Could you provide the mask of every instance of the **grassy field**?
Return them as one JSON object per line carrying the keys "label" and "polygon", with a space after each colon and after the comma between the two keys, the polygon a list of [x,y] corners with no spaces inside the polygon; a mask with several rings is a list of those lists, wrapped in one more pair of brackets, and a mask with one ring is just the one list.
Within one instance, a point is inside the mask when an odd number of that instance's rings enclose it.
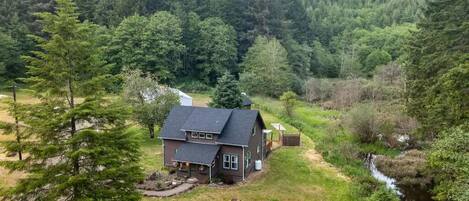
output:
{"label": "grassy field", "polygon": [[257,103],[257,107],[261,108],[272,113],[276,116],[300,129],[302,133],[306,135],[316,143],[316,148],[321,154],[325,160],[341,170],[346,175],[352,179],[353,184],[353,193],[363,197],[367,197],[372,189],[371,186],[377,185],[375,180],[371,177],[370,172],[363,166],[363,161],[360,157],[361,154],[370,153],[392,156],[398,155],[400,151],[396,149],[391,149],[387,148],[381,144],[362,144],[358,142],[348,130],[341,125],[340,119],[343,112],[332,110],[324,110],[318,106],[299,101],[294,110],[292,118],[284,115],[280,101],[269,98],[259,97],[255,97],[253,102]]}

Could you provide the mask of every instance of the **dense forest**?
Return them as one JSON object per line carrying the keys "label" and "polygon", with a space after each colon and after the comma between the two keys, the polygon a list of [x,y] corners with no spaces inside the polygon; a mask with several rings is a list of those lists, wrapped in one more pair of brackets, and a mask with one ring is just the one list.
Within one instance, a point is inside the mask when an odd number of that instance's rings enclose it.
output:
{"label": "dense forest", "polygon": [[[328,77],[369,76],[377,65],[384,64],[400,58],[402,44],[415,28],[413,24],[421,15],[422,1],[407,1],[401,0],[379,1],[370,0],[356,1],[281,1],[254,1],[250,0],[224,1],[131,1],[124,0],[114,1],[80,0],[76,2],[81,21],[94,24],[94,30],[97,35],[97,45],[104,50],[103,57],[114,66],[112,71],[116,74],[125,67],[136,68],[156,74],[163,83],[174,85],[205,86],[213,86],[218,78],[227,70],[237,75],[248,71],[244,64],[250,47],[263,45],[259,36],[264,36],[270,41],[279,41],[281,47],[277,51],[285,51],[284,58],[288,65],[284,71],[289,72],[288,87],[301,94],[301,84],[308,76]],[[29,34],[42,35],[35,12],[54,11],[54,1],[5,1],[1,5],[1,20],[2,68],[0,76],[3,83],[25,76],[25,65],[19,56],[28,54],[36,48]]]}
{"label": "dense forest", "polygon": [[[80,157],[93,156],[103,150],[93,149],[88,153],[78,152],[78,147],[91,144],[115,151],[114,155],[94,157],[82,167],[91,168],[100,161],[121,171],[133,172],[134,176],[104,171],[96,181],[104,183],[110,175],[121,179],[122,185],[102,195],[102,199],[139,199],[132,186],[142,174],[138,167],[134,143],[129,135],[123,131],[126,119],[132,116],[118,104],[104,98],[105,94],[124,94],[125,99],[133,108],[136,121],[148,128],[153,138],[155,125],[160,127],[170,107],[167,103],[175,103],[174,97],[163,97],[153,105],[145,105],[134,92],[138,87],[146,89],[159,84],[181,89],[186,92],[214,93],[211,107],[234,108],[240,107],[241,93],[277,99],[285,103],[286,111],[283,117],[294,126],[303,127],[294,117],[295,99],[327,109],[339,110],[344,114],[329,136],[320,140],[318,148],[326,160],[339,167],[353,177],[358,175],[347,162],[360,164],[361,155],[370,153],[383,155],[376,164],[387,174],[395,177],[401,185],[418,186],[430,192],[435,200],[468,201],[469,177],[469,3],[465,0],[192,0],[0,0],[0,91],[10,90],[12,85],[34,90],[43,103],[36,106],[12,105],[10,112],[29,125],[35,125],[39,130],[26,129],[25,133],[39,135],[41,146],[29,149],[30,154],[37,156],[34,162],[51,158],[54,154],[71,156],[71,166],[54,170],[43,163],[28,167],[23,163],[5,164],[11,170],[26,170],[40,175],[60,170],[63,175],[50,182],[64,185],[72,199],[91,198],[100,185],[89,183],[94,173],[80,174],[77,167]],[[372,182],[354,177],[367,200],[392,200],[396,197],[384,199],[390,192],[372,193],[380,189]],[[28,189],[43,188],[43,180],[31,178],[6,194],[10,198],[29,198]],[[97,129],[105,130],[106,135],[97,135],[93,132],[76,135],[76,122],[89,119],[102,121]],[[343,140],[344,128],[352,133],[353,139],[336,147],[327,147],[332,141]],[[45,199],[63,196],[59,187],[51,194],[37,194]],[[105,141],[128,144],[117,149]],[[0,123],[0,128],[11,131],[15,129]],[[72,137],[61,139],[61,133],[70,133]],[[18,144],[8,149],[17,151],[22,148]],[[78,104],[73,100],[78,96],[85,101]],[[401,155],[387,154],[397,150]],[[404,166],[410,171],[398,171]],[[71,122],[71,127],[62,126]]]}

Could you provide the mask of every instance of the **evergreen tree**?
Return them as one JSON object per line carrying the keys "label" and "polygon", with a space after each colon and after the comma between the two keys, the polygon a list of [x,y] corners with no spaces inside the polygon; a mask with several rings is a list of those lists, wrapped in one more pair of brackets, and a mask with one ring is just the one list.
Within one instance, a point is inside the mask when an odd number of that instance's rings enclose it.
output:
{"label": "evergreen tree", "polygon": [[210,104],[211,107],[218,108],[227,108],[232,109],[237,108],[241,108],[242,104],[242,96],[240,88],[238,83],[232,75],[227,72],[220,78],[219,78],[215,91],[212,97],[212,101]]}
{"label": "evergreen tree", "polygon": [[469,6],[469,2],[465,0],[437,0],[428,2],[428,5],[425,11],[425,18],[417,25],[419,29],[411,38],[407,54],[408,54],[407,63],[405,66],[406,82],[407,109],[410,114],[418,119],[422,124],[424,133],[429,137],[435,137],[438,132],[446,128],[454,127],[463,123],[469,121],[469,105],[467,101],[469,97],[467,90],[469,87],[469,39],[469,16],[467,9]]}
{"label": "evergreen tree", "polygon": [[[13,170],[24,171],[28,173],[26,177],[20,180],[15,187],[2,193],[3,197],[10,200],[139,200],[141,195],[135,188],[135,183],[143,177],[139,164],[139,152],[138,143],[131,133],[127,132],[125,120],[128,115],[128,109],[117,103],[112,102],[103,98],[103,83],[107,80],[106,71],[108,67],[101,59],[100,49],[95,46],[93,26],[89,24],[83,24],[79,22],[75,5],[69,0],[57,0],[56,13],[42,13],[38,15],[43,26],[43,30],[47,37],[35,37],[40,50],[33,52],[34,56],[25,56],[28,66],[28,73],[30,77],[25,80],[35,91],[40,103],[23,107],[18,115],[23,122],[27,126],[24,132],[33,135],[34,140],[24,149],[29,155],[22,161],[3,162],[2,165]],[[77,101],[76,97],[82,97],[84,101]]]}

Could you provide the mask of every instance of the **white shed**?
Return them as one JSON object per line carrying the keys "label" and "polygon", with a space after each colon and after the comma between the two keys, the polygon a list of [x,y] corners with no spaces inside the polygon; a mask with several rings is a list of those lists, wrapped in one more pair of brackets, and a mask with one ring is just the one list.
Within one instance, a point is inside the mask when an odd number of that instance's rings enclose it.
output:
{"label": "white shed", "polygon": [[181,91],[179,89],[171,88],[172,92],[178,94],[179,98],[180,98],[180,102],[181,106],[192,106],[192,97]]}

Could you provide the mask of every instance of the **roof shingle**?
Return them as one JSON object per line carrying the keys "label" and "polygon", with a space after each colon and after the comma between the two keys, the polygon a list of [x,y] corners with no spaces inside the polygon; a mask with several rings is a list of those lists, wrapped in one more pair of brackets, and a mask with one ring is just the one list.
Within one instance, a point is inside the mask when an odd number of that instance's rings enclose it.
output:
{"label": "roof shingle", "polygon": [[177,148],[174,160],[180,162],[186,162],[207,165],[211,165],[217,153],[221,146],[217,145],[200,144],[194,143],[184,143]]}

